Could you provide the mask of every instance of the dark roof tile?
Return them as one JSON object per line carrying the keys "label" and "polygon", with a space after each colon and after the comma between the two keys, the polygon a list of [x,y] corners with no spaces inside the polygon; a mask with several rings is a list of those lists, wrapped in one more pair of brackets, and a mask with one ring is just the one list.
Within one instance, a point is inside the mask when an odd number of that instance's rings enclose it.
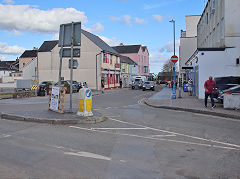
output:
{"label": "dark roof tile", "polygon": [[118,53],[123,54],[134,53],[138,53],[141,46],[142,45],[125,45],[121,46],[115,46],[111,48],[114,48]]}
{"label": "dark roof tile", "polygon": [[49,52],[58,44],[58,40],[55,40],[51,41],[44,41],[44,42],[39,49],[38,52]]}
{"label": "dark roof tile", "polygon": [[37,57],[37,54],[38,50],[25,50],[24,53],[19,57],[22,58],[26,58],[33,57]]}

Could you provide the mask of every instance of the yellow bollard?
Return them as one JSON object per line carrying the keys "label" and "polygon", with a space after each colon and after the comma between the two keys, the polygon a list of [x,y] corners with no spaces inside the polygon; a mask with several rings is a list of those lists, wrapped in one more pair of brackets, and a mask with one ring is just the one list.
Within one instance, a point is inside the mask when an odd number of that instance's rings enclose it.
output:
{"label": "yellow bollard", "polygon": [[80,116],[93,116],[92,109],[92,93],[90,89],[86,88],[82,88],[79,93],[80,95],[78,110],[77,115]]}

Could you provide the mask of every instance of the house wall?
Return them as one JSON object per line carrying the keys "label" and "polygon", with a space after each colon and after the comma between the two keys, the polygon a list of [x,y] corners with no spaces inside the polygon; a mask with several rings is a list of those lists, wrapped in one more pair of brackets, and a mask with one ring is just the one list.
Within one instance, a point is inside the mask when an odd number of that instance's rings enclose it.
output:
{"label": "house wall", "polygon": [[199,15],[194,15],[192,16],[186,16],[186,37],[196,37],[197,35],[197,25],[199,21],[201,16]]}
{"label": "house wall", "polygon": [[19,71],[22,71],[23,69],[23,64],[24,62],[26,66],[30,61],[31,63],[31,60],[35,58],[31,57],[29,58],[19,58]]}
{"label": "house wall", "polygon": [[[135,62],[138,64],[138,75],[140,76],[144,75],[142,76],[149,76],[149,55],[147,50],[144,51],[144,53],[141,47],[138,53],[125,54],[121,54],[121,55],[126,56],[130,58]],[[146,72],[148,73],[144,73],[144,66],[147,66],[148,71]]]}
{"label": "house wall", "polygon": [[[81,38],[82,43],[81,50],[81,57],[79,58],[73,58],[78,60],[78,68],[73,70],[73,80],[80,81],[86,81],[88,85],[89,88],[96,88],[96,54],[100,53],[101,51],[102,50],[91,41],[83,34],[82,35],[82,40]],[[51,52],[39,52],[38,55],[39,61],[38,59],[39,77],[39,82],[44,81],[58,81],[59,67],[59,52],[60,48],[56,45]],[[60,76],[64,77],[64,80],[70,80],[70,69],[68,68],[69,58],[63,58],[62,63],[62,75]],[[100,71],[99,69],[98,71],[99,75],[98,76],[98,85],[100,89]],[[98,56],[98,66],[100,70],[100,61],[101,56]]]}
{"label": "house wall", "polygon": [[[233,48],[229,48],[224,51],[200,51],[198,54],[198,63],[196,64],[199,68],[199,79],[198,83],[199,89],[199,99],[204,99],[204,83],[207,79],[208,81],[209,76],[213,76],[213,78],[217,77],[232,76],[240,76],[240,65],[236,65],[236,61],[232,58],[231,57],[232,55],[237,53],[237,50]],[[204,53],[204,55],[201,54]]]}
{"label": "house wall", "polygon": [[[115,68],[115,64],[120,62],[120,58],[114,55],[112,56],[113,60],[113,64],[103,64],[103,55],[100,48],[90,40],[82,33],[81,46],[81,58],[73,58],[78,60],[78,68],[73,70],[73,80],[80,81],[86,81],[90,89],[96,89],[96,83],[99,90],[101,87],[101,69],[116,70],[120,71],[120,63],[118,68]],[[60,48],[56,45],[51,52],[38,52],[38,64],[39,82],[46,81],[53,81],[57,82],[59,73],[59,52]],[[64,80],[70,80],[70,69],[68,68],[69,58],[63,58],[62,65],[62,77],[64,77]],[[97,80],[97,84],[96,81],[96,74],[97,72]],[[119,86],[119,83],[115,85],[115,86]],[[96,72],[96,66],[98,71]],[[96,65],[97,60],[97,67]]]}
{"label": "house wall", "polygon": [[13,71],[2,70],[4,71],[0,71],[0,79],[1,77],[10,76],[10,73]]}
{"label": "house wall", "polygon": [[35,67],[37,67],[37,58],[34,58],[33,60],[23,67],[22,72],[23,70],[23,79],[28,79],[35,80]]}

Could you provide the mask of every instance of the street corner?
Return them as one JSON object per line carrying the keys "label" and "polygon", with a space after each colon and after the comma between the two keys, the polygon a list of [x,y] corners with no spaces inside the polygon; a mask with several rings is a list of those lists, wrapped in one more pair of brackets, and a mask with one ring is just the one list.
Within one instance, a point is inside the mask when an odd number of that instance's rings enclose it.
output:
{"label": "street corner", "polygon": [[21,115],[6,113],[1,113],[0,116],[1,119],[16,121],[29,122],[38,123],[42,123],[55,125],[59,125],[78,124],[94,124],[106,121],[108,118],[105,116],[100,115],[96,115],[89,117],[81,117],[76,115],[70,114],[65,115],[61,118],[60,119],[58,114],[55,114],[58,116],[54,118],[52,114],[51,117],[39,118],[40,117],[26,116]]}

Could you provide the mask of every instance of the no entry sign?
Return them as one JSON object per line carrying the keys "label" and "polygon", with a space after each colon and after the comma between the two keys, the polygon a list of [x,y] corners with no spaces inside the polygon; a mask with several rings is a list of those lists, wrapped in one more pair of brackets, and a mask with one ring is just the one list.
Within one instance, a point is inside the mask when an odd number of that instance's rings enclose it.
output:
{"label": "no entry sign", "polygon": [[176,63],[178,60],[178,56],[174,55],[171,57],[171,61],[174,63]]}

